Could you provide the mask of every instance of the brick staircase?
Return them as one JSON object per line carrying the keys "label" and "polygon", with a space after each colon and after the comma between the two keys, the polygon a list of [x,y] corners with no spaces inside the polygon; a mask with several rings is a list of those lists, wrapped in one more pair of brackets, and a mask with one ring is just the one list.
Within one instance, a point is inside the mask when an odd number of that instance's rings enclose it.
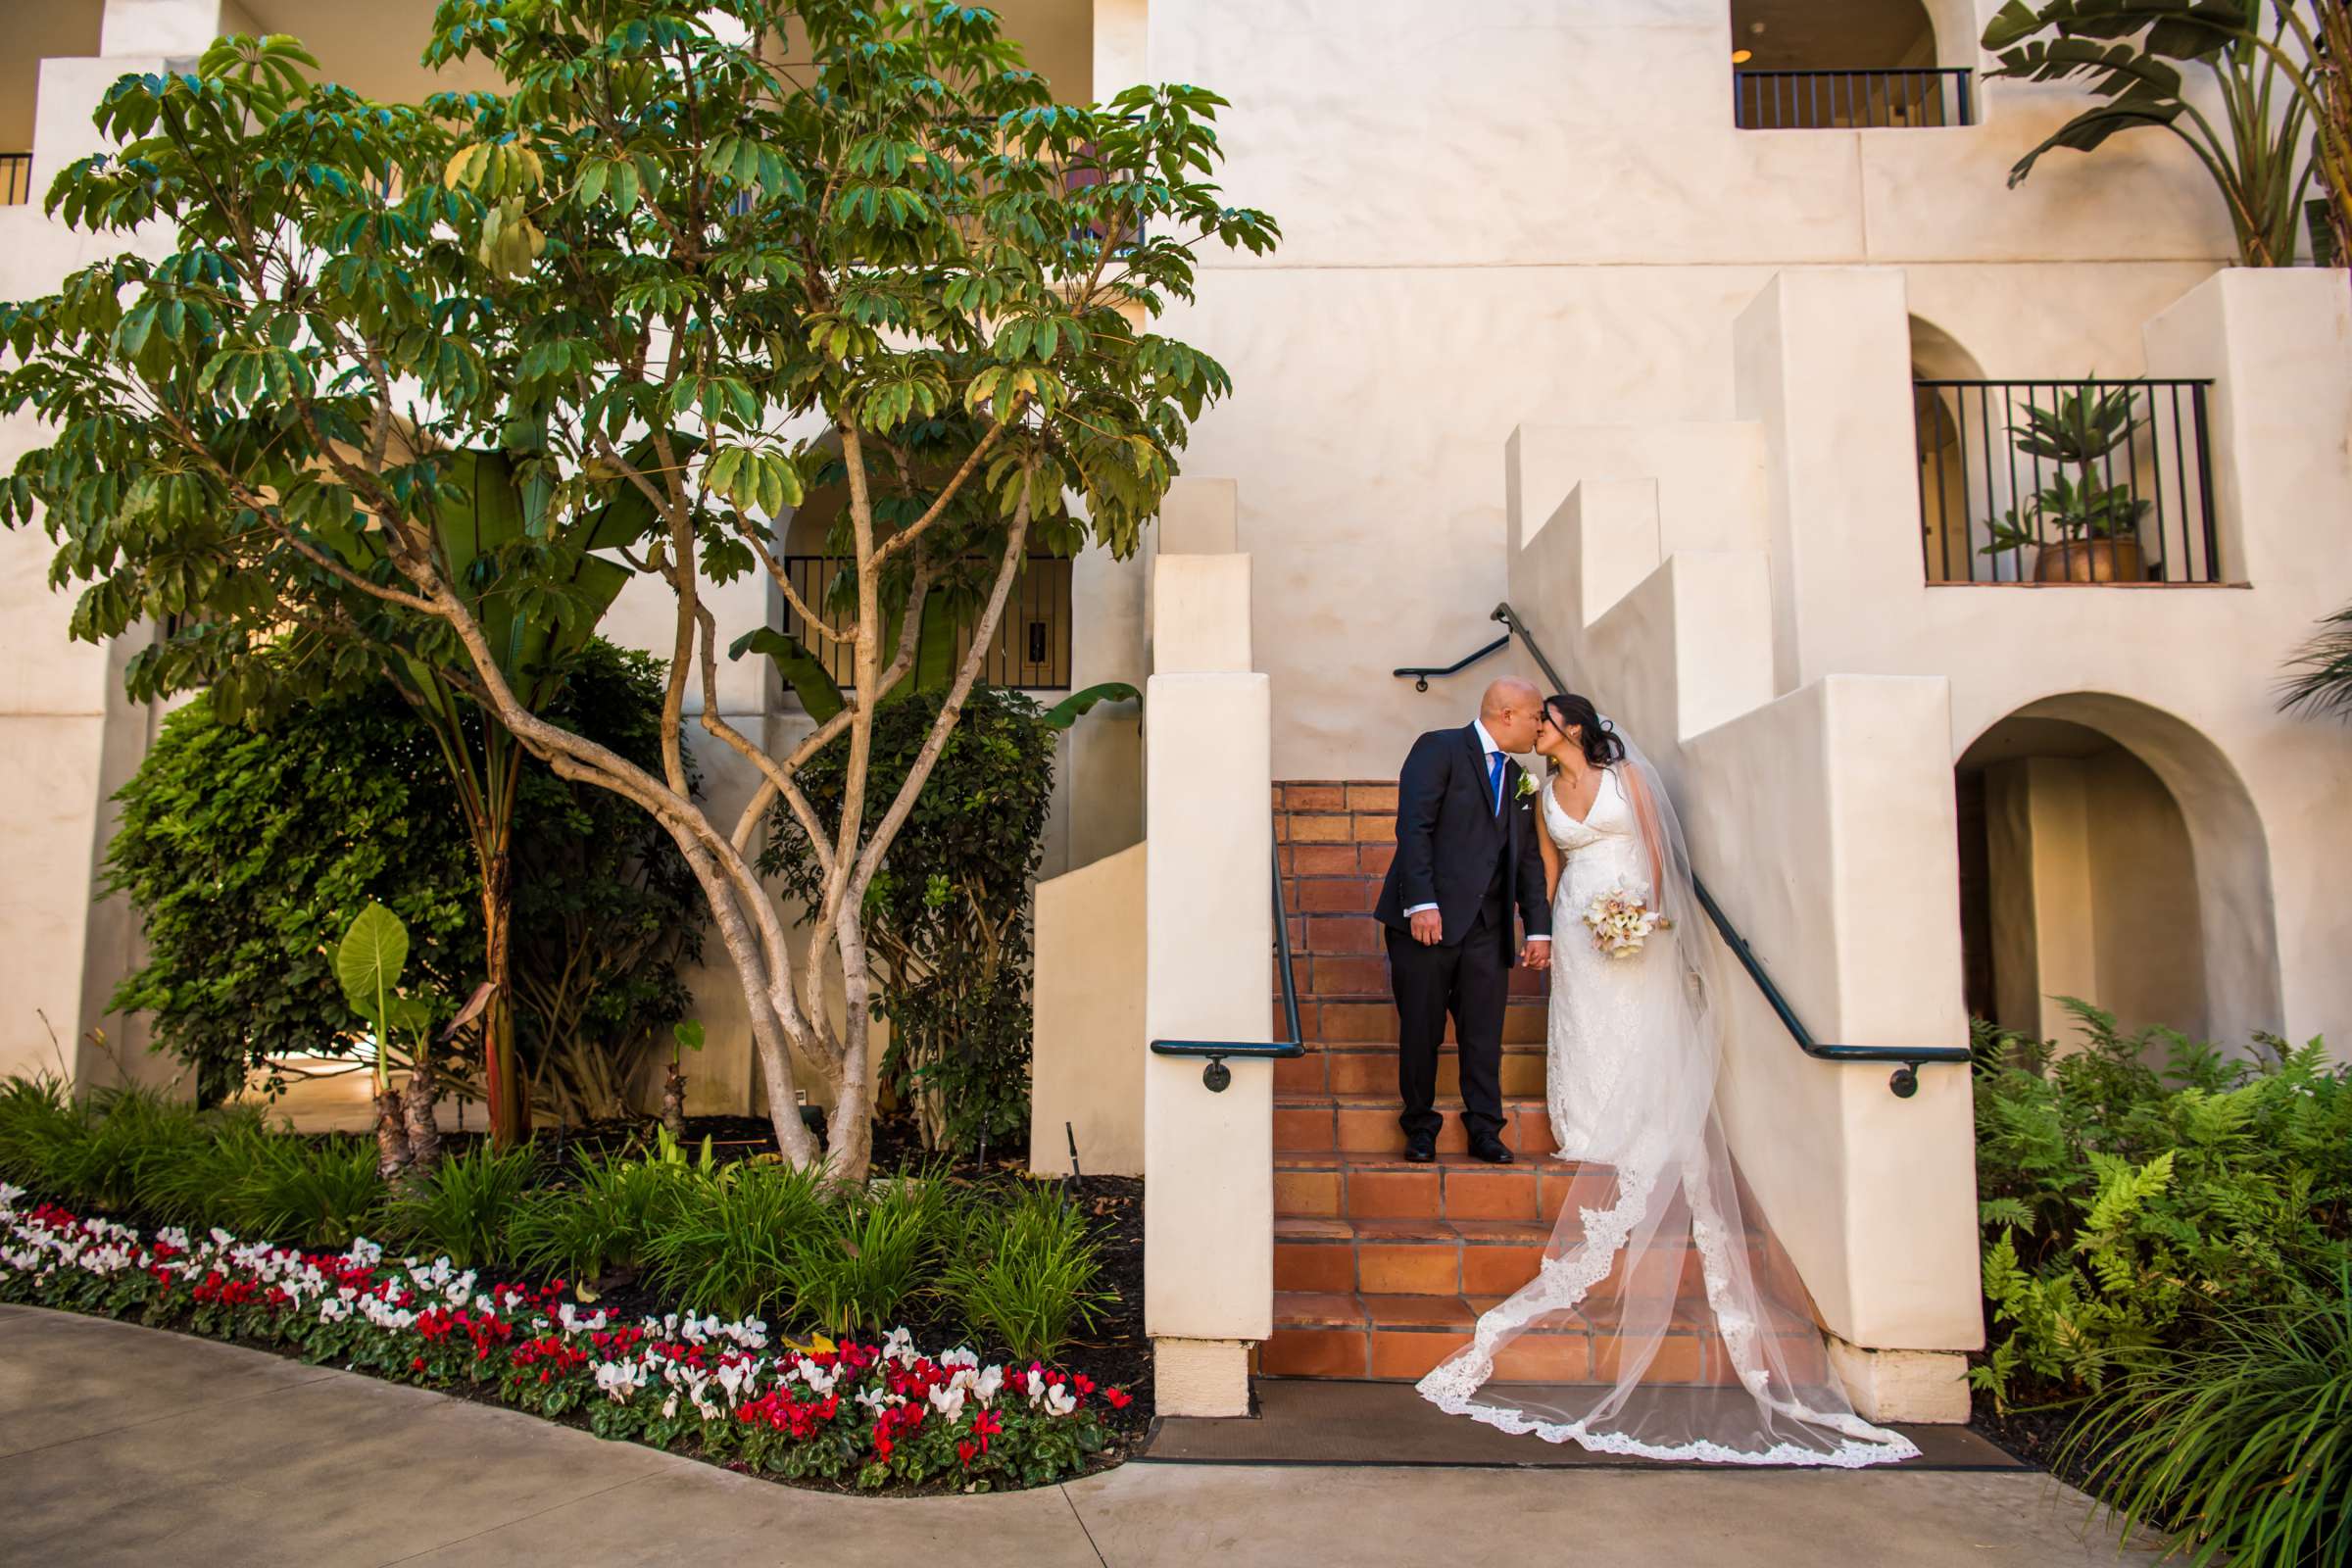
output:
{"label": "brick staircase", "polygon": [[[1501,1077],[1515,1165],[1491,1166],[1468,1156],[1458,1115],[1458,1066],[1450,1052],[1441,1061],[1440,1108],[1448,1116],[1434,1166],[1407,1164],[1396,1117],[1396,1027],[1380,926],[1369,916],[1394,852],[1395,786],[1389,783],[1294,781],[1274,785],[1277,837],[1306,1054],[1275,1063],[1273,1332],[1258,1353],[1261,1375],[1415,1380],[1464,1342],[1479,1311],[1534,1278],[1576,1166],[1556,1159],[1544,1105],[1544,976],[1515,969],[1506,1013]],[[1539,1382],[1612,1378],[1617,1343],[1607,1324],[1578,1318],[1572,1325],[1525,1335],[1507,1349],[1497,1375]],[[1729,1382],[1720,1341],[1708,1330],[1695,1256],[1687,1259],[1672,1329],[1646,1375],[1658,1382]],[[1785,1292],[1794,1279],[1786,1258],[1751,1243],[1751,1262]],[[1276,975],[1275,1030],[1283,1030]]]}

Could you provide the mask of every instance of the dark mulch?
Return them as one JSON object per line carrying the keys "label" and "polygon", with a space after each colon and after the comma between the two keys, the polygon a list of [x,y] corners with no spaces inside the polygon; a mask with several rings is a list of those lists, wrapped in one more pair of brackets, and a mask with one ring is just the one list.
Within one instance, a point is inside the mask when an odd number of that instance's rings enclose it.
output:
{"label": "dark mulch", "polygon": [[2064,1435],[2082,1408],[2080,1402],[1996,1410],[1988,1396],[1981,1395],[1976,1397],[1971,1425],[2013,1455],[2045,1471],[2066,1484],[2087,1492],[2088,1464],[2085,1456],[2077,1454],[2061,1457],[2059,1451]]}

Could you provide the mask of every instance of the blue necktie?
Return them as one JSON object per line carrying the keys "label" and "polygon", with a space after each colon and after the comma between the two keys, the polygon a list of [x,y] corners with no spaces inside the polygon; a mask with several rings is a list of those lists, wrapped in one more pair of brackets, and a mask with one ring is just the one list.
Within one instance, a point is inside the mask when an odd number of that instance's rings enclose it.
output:
{"label": "blue necktie", "polygon": [[1493,801],[1492,811],[1498,816],[1501,804],[1501,785],[1503,776],[1504,757],[1499,751],[1490,754],[1490,791]]}

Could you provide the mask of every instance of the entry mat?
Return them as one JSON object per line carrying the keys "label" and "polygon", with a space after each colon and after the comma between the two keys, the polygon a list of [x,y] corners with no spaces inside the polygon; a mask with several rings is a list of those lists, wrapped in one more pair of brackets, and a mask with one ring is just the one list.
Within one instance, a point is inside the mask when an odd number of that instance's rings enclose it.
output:
{"label": "entry mat", "polygon": [[[1260,1378],[1256,1384],[1257,1414],[1240,1419],[1161,1417],[1141,1461],[1170,1463],[1574,1468],[1593,1467],[1722,1468],[1702,1465],[1676,1466],[1642,1458],[1592,1452],[1572,1443],[1553,1444],[1533,1436],[1508,1434],[1470,1419],[1447,1414],[1421,1397],[1409,1384],[1359,1381]],[[2034,1469],[1975,1431],[1961,1426],[1897,1426],[1922,1451],[1920,1457],[1886,1469],[1950,1471]]]}

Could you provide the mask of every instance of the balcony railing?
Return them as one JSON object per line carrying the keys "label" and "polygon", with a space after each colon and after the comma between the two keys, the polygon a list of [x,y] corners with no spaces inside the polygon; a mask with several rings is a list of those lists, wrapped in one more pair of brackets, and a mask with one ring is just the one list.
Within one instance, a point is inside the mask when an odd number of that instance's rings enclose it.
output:
{"label": "balcony railing", "polygon": [[20,205],[32,201],[31,178],[31,154],[27,153],[0,153],[0,205]]}
{"label": "balcony railing", "polygon": [[[1030,556],[1012,585],[998,631],[980,668],[979,679],[987,684],[1031,690],[1067,690],[1071,684],[1071,561],[1065,558]],[[795,591],[821,615],[828,615],[828,599],[844,574],[854,571],[854,564],[844,557],[787,556],[783,564]],[[801,641],[844,689],[855,686],[855,647],[809,634],[787,604],[780,628]],[[958,659],[971,648],[971,628],[966,627],[957,638]],[[844,626],[852,616],[845,615],[833,623]]]}
{"label": "balcony railing", "polygon": [[1974,123],[1973,74],[1965,69],[1880,69],[1876,70],[1763,70],[1735,72],[1735,123],[1742,129],[1833,129],[1965,126]]}
{"label": "balcony railing", "polygon": [[2208,584],[2224,581],[2212,488],[2208,423],[2209,380],[1922,380],[1914,381],[1926,577],[1934,583],[2060,582]]}

